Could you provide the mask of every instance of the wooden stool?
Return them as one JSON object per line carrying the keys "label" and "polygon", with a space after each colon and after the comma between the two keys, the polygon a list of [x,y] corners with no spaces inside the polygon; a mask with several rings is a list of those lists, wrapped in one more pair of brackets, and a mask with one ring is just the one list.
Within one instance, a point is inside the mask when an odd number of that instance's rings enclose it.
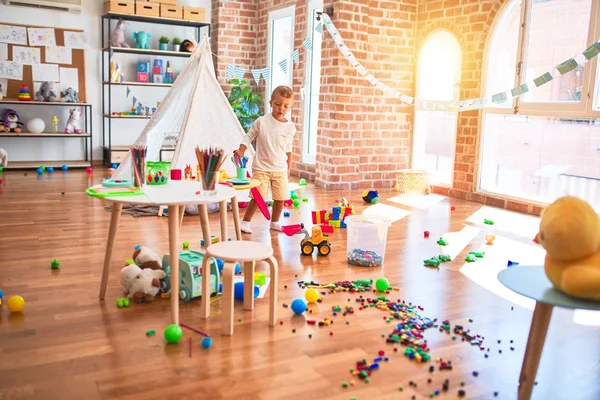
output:
{"label": "wooden stool", "polygon": [[[229,242],[219,242],[208,247],[203,261],[202,271],[208,271],[210,258],[219,258],[224,261],[223,278],[222,313],[223,319],[222,335],[233,335],[234,312],[234,285],[233,278],[237,261],[244,264],[244,310],[254,310],[254,272],[255,262],[265,260],[270,266],[270,275],[271,281],[269,326],[275,326],[276,320],[278,269],[278,264],[273,255],[273,249],[269,246],[262,243],[247,241],[233,241]],[[201,318],[205,319],[210,316],[210,296],[203,295],[210,292],[210,279],[202,279]]]}

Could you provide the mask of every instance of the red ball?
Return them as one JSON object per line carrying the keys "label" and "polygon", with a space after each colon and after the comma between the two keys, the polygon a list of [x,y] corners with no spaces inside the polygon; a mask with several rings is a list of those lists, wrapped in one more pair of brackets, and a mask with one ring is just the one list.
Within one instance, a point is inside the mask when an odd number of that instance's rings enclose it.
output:
{"label": "red ball", "polygon": [[454,211],[455,210],[455,206],[451,206],[451,211]]}
{"label": "red ball", "polygon": [[87,167],[86,169],[87,173],[92,173],[93,169],[92,167]]}
{"label": "red ball", "polygon": [[428,231],[424,231],[424,237],[427,238],[430,236],[430,232]]}
{"label": "red ball", "polygon": [[1,186],[3,182],[1,178],[0,180],[0,184]]}

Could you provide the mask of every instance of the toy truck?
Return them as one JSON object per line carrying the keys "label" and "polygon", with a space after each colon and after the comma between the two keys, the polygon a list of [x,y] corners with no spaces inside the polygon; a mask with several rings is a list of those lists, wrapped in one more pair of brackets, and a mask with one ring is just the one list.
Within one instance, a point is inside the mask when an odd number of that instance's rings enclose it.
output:
{"label": "toy truck", "polygon": [[[179,252],[179,271],[180,275],[179,288],[179,297],[185,302],[202,295],[202,283],[203,275],[202,266],[204,254],[198,251],[190,250]],[[214,258],[210,263],[210,295],[218,293],[220,281],[218,264]],[[170,258],[169,254],[164,254],[162,262],[163,269],[167,276],[161,280],[161,292],[165,293],[170,291]]]}
{"label": "toy truck", "polygon": [[316,247],[318,250],[318,255],[323,256],[329,255],[331,251],[329,236],[323,234],[321,226],[312,226],[312,236],[304,226],[304,224],[298,224],[294,225],[290,225],[282,227],[285,234],[289,236],[292,236],[298,233],[303,233],[305,237],[300,244],[301,250],[303,255],[311,255]]}

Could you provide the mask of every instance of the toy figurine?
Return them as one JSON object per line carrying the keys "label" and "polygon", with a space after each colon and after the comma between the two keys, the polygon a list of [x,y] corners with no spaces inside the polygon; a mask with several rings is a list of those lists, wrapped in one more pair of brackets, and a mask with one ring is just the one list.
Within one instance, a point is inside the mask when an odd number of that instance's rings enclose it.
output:
{"label": "toy figurine", "polygon": [[35,94],[35,100],[41,102],[56,102],[58,99],[57,93],[52,90],[52,85],[49,81],[44,81],[41,85],[39,90]]}
{"label": "toy figurine", "polygon": [[12,110],[6,110],[4,117],[1,121],[4,132],[8,133],[10,132],[19,133],[23,132],[21,127],[25,125],[19,121],[19,116],[16,111]]}
{"label": "toy figurine", "polygon": [[65,133],[70,133],[74,132],[78,134],[82,133],[82,131],[80,127],[81,119],[81,111],[79,107],[76,107],[70,111],[70,116],[67,123],[65,130]]}
{"label": "toy figurine", "polygon": [[120,18],[115,29],[111,35],[111,47],[116,47],[131,48],[125,41],[125,37],[124,30],[127,23]]}

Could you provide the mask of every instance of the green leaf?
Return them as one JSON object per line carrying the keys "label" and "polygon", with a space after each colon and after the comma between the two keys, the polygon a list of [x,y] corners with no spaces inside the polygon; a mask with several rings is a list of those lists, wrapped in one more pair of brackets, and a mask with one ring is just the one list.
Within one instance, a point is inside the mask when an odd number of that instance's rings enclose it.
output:
{"label": "green leaf", "polygon": [[251,88],[247,87],[242,90],[241,95],[244,99],[249,100],[251,100],[252,95],[252,91]]}
{"label": "green leaf", "polygon": [[237,87],[233,87],[230,94],[230,98],[231,98],[236,100],[240,98],[242,94],[242,90],[240,87],[236,86]]}

